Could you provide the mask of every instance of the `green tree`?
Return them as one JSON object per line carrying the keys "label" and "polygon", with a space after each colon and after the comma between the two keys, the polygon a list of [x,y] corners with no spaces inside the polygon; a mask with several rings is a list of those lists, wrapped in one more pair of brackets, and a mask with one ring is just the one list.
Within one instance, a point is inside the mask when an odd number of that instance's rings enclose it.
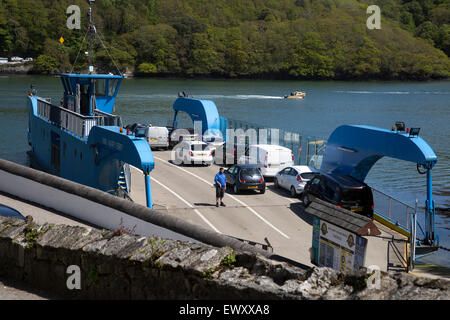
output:
{"label": "green tree", "polygon": [[367,37],[364,37],[363,41],[353,56],[353,58],[351,61],[351,70],[354,75],[358,77],[368,78],[376,76],[380,73],[381,64],[380,51],[376,47],[372,40]]}
{"label": "green tree", "polygon": [[145,62],[143,63],[142,63],[138,66],[137,71],[140,74],[144,74],[146,75],[153,74],[157,73],[157,68],[154,64]]}
{"label": "green tree", "polygon": [[438,27],[431,22],[429,21],[425,21],[427,22],[422,23],[417,29],[416,35],[430,42],[432,44],[430,45],[435,45],[438,40],[439,42],[439,27]]}
{"label": "green tree", "polygon": [[333,59],[327,55],[327,49],[317,33],[310,32],[305,35],[305,39],[303,39],[297,47],[292,56],[289,68],[289,75],[296,77],[326,78],[334,77],[333,64]]}
{"label": "green tree", "polygon": [[59,72],[59,69],[60,65],[56,59],[52,57],[44,55],[40,55],[34,62],[33,68],[33,72],[39,73],[42,74],[54,74]]}
{"label": "green tree", "polygon": [[0,3],[0,54],[4,55],[9,53],[12,47],[13,43],[13,36],[12,36],[8,27],[8,22],[6,16],[6,11],[2,3]]}

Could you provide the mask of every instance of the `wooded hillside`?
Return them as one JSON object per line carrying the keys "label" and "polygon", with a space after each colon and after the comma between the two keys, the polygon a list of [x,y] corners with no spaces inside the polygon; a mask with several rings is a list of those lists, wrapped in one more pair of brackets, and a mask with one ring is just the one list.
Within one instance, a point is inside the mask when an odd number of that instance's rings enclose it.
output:
{"label": "wooded hillside", "polygon": [[[450,0],[253,0],[97,0],[94,9],[95,22],[105,44],[123,72],[126,67],[134,67],[138,75],[151,75],[315,79],[417,79],[448,78],[450,74]],[[86,16],[88,5],[86,0],[0,0],[0,56],[35,57],[35,72],[52,73],[71,69],[84,38],[87,23]],[[82,12],[82,29],[70,31],[66,26],[67,17],[66,10],[70,4],[80,5]],[[375,3],[381,7],[381,30],[367,30],[367,6]],[[95,63],[115,70],[105,50],[97,43]],[[86,68],[87,60],[83,53],[87,48],[82,48],[75,70]],[[58,41],[61,36],[66,40],[62,46]]]}

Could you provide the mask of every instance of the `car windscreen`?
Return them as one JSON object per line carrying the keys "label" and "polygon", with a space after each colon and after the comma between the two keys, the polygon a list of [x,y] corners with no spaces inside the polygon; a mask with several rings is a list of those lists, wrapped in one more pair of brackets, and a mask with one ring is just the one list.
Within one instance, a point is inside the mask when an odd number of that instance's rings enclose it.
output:
{"label": "car windscreen", "polygon": [[205,144],[195,144],[191,145],[191,150],[194,151],[204,151],[207,147],[207,145]]}
{"label": "car windscreen", "polygon": [[261,175],[259,170],[256,168],[242,168],[240,174],[243,177],[248,177],[259,176]]}
{"label": "car windscreen", "polygon": [[138,137],[145,137],[146,135],[146,128],[144,127],[138,127],[137,129],[136,127],[135,136]]}
{"label": "car windscreen", "polygon": [[313,178],[316,174],[312,172],[306,172],[308,173],[303,173],[300,175],[302,179],[309,180]]}

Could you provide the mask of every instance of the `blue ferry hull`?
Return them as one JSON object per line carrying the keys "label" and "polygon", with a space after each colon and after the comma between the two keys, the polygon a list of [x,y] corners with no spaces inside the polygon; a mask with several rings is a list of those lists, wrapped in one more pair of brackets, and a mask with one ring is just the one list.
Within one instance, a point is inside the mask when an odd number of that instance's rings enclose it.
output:
{"label": "blue ferry hull", "polygon": [[[29,94],[28,99],[29,120],[28,135],[28,141],[31,148],[29,154],[32,165],[51,174],[113,194],[119,190],[119,178],[123,172],[125,163],[134,166],[142,170],[148,192],[147,197],[147,205],[152,208],[149,173],[154,169],[154,159],[149,145],[144,138],[140,138],[123,133],[119,125],[104,125],[109,123],[120,124],[120,118],[101,110],[99,102],[95,103],[96,109],[92,108],[89,114],[83,114],[72,111],[73,106],[66,102],[60,106],[56,106],[40,97]],[[77,76],[77,77],[89,79],[89,75]]]}

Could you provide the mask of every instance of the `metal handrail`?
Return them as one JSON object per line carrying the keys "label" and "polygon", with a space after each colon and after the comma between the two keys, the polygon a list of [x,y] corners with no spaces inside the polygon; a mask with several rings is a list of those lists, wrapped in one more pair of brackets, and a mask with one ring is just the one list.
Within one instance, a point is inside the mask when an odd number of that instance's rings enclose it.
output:
{"label": "metal handrail", "polygon": [[[311,165],[310,160],[314,157],[316,163],[320,163],[319,159],[322,155],[324,148],[318,148],[318,142],[326,143],[326,140],[322,138],[312,137],[306,136],[299,132],[295,132],[278,129],[279,144],[287,147],[291,149],[294,155],[295,163],[301,165],[304,157],[306,165]],[[267,143],[270,144],[272,143],[273,134],[272,129],[264,125],[260,125],[239,120],[227,118],[228,125],[227,129],[236,129],[240,128],[246,130],[250,128],[255,129],[258,135],[258,129],[267,129]],[[313,149],[311,153],[309,149],[313,144]],[[260,141],[260,137],[258,136],[258,141]]]}
{"label": "metal handrail", "polygon": [[70,132],[81,138],[85,138],[89,136],[90,131],[93,127],[98,125],[105,126],[120,126],[121,122],[121,117],[112,115],[96,110],[94,112],[95,116],[85,116],[67,109],[54,105],[43,99],[38,99],[37,112],[39,116],[53,123],[61,128]]}
{"label": "metal handrail", "polygon": [[374,190],[379,193],[385,196],[395,200],[397,202],[413,210],[415,209],[411,206],[397,199],[396,199],[389,195],[379,190],[372,187],[370,188],[373,190]]}
{"label": "metal handrail", "polygon": [[[414,227],[416,233],[418,229],[424,236],[423,230],[417,219],[418,207],[413,207],[401,201],[390,196],[385,193],[374,188],[371,188],[374,195],[374,210],[377,214],[382,216],[386,218],[395,224],[407,230],[413,231],[412,230]],[[375,199],[376,192],[385,198],[384,202],[387,203],[388,212],[383,212],[377,206]],[[404,208],[393,213],[392,204],[395,203],[402,206]],[[404,217],[398,215],[403,212],[405,214]],[[412,226],[416,222],[417,227]],[[414,215],[416,218],[412,219]],[[403,224],[401,220],[403,220]]]}

